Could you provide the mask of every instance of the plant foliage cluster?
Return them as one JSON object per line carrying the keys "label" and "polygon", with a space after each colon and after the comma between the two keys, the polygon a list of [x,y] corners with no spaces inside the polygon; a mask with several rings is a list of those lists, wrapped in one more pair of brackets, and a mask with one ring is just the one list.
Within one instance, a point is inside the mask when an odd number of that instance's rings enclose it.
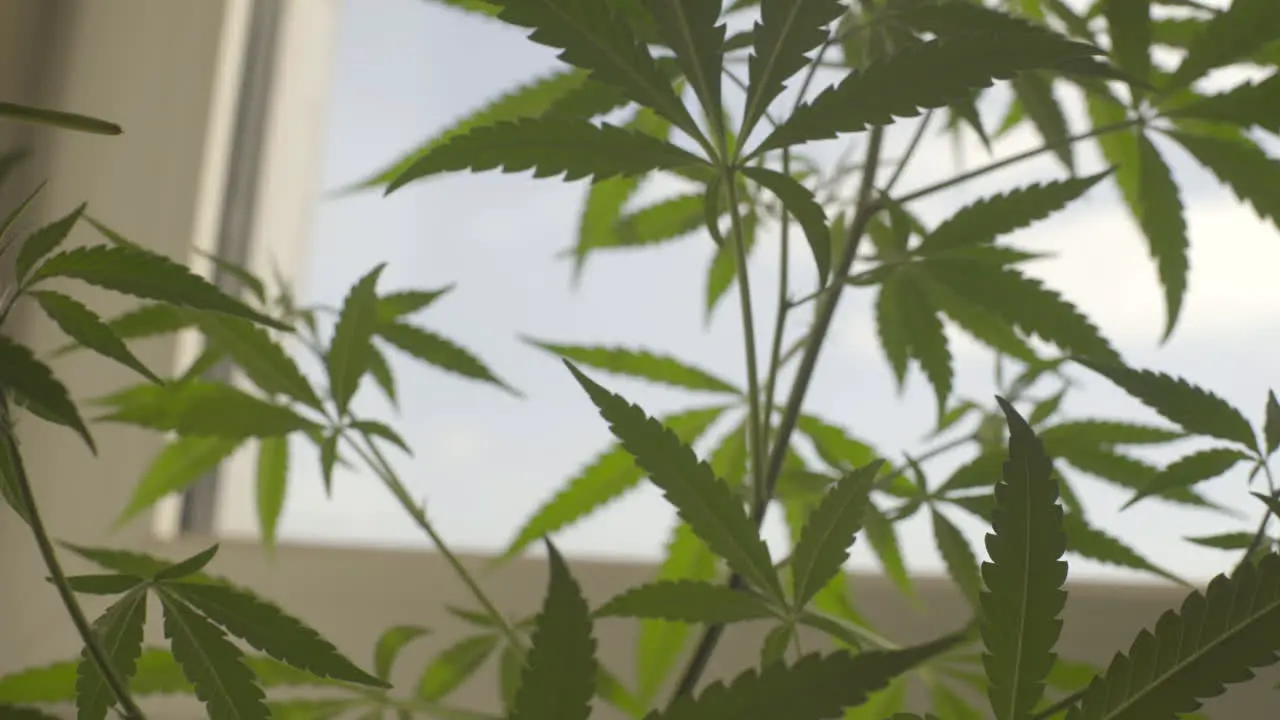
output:
{"label": "plant foliage cluster", "polygon": [[[84,647],[79,658],[0,677],[0,717],[45,718],[60,703],[74,703],[78,719],[142,718],[141,698],[191,693],[213,718],[491,718],[450,704],[449,695],[496,655],[504,715],[515,720],[575,720],[606,704],[644,720],[848,719],[1155,720],[1193,717],[1202,704],[1280,657],[1280,558],[1270,522],[1280,503],[1268,463],[1280,443],[1280,403],[1269,392],[1260,424],[1210,391],[1183,379],[1128,366],[1090,318],[1023,268],[1037,257],[1004,239],[1061,211],[1102,183],[1114,183],[1144,237],[1165,297],[1165,338],[1175,332],[1186,294],[1191,240],[1170,153],[1184,152],[1269,222],[1280,222],[1280,164],[1263,149],[1264,133],[1280,133],[1280,1],[1235,0],[1223,9],[1192,0],[1004,0],[439,0],[457,9],[509,25],[557,53],[565,67],[501,96],[360,185],[389,192],[445,172],[496,170],[589,181],[573,258],[579,269],[593,253],[709,237],[717,249],[707,272],[706,314],[737,286],[746,365],[741,383],[651,350],[530,340],[562,361],[617,439],[517,530],[501,562],[545,541],[551,575],[537,616],[508,617],[455,556],[387,458],[411,448],[389,423],[358,414],[352,401],[366,379],[396,403],[389,353],[517,393],[473,353],[418,321],[451,288],[386,290],[375,267],[355,282],[339,308],[301,306],[284,285],[215,259],[241,286],[230,294],[116,232],[82,206],[21,238],[12,230],[39,187],[0,221],[0,250],[15,269],[14,286],[1,293],[0,322],[21,298],[49,317],[70,339],[55,355],[86,349],[135,371],[142,382],[93,402],[102,413],[88,420],[46,358],[0,334],[0,494],[31,532]],[[282,607],[207,570],[218,547],[176,561],[115,549],[60,545],[102,571],[67,576],[37,504],[41,479],[28,476],[14,428],[23,414],[67,427],[94,449],[91,421],[129,424],[170,435],[117,518],[123,524],[246,446],[257,450],[257,504],[265,547],[273,545],[291,466],[317,461],[327,488],[340,470],[358,465],[378,478],[436,546],[474,597],[476,608],[449,608],[473,633],[437,652],[407,695],[391,687],[392,668],[407,645],[430,641],[428,627],[388,627],[365,670]],[[1266,512],[1256,529],[1186,540],[1238,554],[1234,567],[1166,612],[1098,669],[1057,656],[1069,553],[1182,582],[1091,522],[1075,491],[1085,474],[1126,489],[1134,502],[1167,502],[1219,511],[1197,488],[1237,466],[1266,483],[1247,500]],[[835,421],[806,412],[804,399],[842,294],[874,292],[877,337],[900,386],[914,367],[936,394],[935,436],[953,438],[895,464]],[[861,536],[905,595],[915,592],[898,547],[896,523],[925,513],[952,581],[972,606],[972,622],[930,642],[904,647],[877,633],[859,613],[841,569]],[[549,537],[648,479],[680,515],[656,578],[592,607]],[[913,191],[896,186],[932,122],[958,137],[976,137],[993,152],[1012,128],[1031,126],[1044,144]],[[911,210],[918,200],[1044,153],[1059,159],[1063,175],[976,200],[929,228]],[[1072,366],[1105,378],[1164,418],[1161,424],[1062,416]],[[947,331],[955,327],[992,350],[1001,392],[992,404],[958,395]],[[750,258],[766,227],[778,228],[782,265],[776,324],[766,347],[750,292]],[[701,678],[728,624],[769,622],[758,663],[735,677],[704,685]],[[593,379],[583,368],[649,380],[712,399],[659,418]],[[139,361],[129,342],[195,328],[205,350],[172,378]],[[639,622],[636,678],[618,678],[597,660],[594,625],[617,617]],[[120,128],[86,116],[0,103],[0,116],[110,135]],[[136,310],[104,319],[63,287],[68,280],[138,297]],[[788,556],[777,557],[758,532],[769,510],[783,512],[793,539]],[[1159,468],[1132,451],[1195,438],[1211,443]],[[801,234],[813,287],[788,288],[791,232]],[[686,190],[639,208],[633,200],[645,181],[672,177]],[[1223,93],[1204,90],[1205,76],[1229,66],[1261,70]],[[973,455],[940,483],[927,481],[926,463],[961,448]],[[850,145],[834,168],[805,153],[812,142],[837,139]],[[904,706],[908,677],[926,681],[933,703],[915,716]],[[990,525],[984,549],[971,547],[956,525],[957,513]],[[978,112],[993,87],[1008,90],[1007,112],[997,123]],[[148,609],[158,605],[167,647],[143,646]],[[1089,127],[1073,129],[1063,104],[1072,95],[1087,106]],[[1076,152],[1095,143],[1109,166],[1086,173]],[[86,618],[78,595],[112,598],[98,618]],[[207,370],[228,362],[246,382],[213,382]],[[68,249],[72,229],[88,226],[102,239]],[[800,647],[801,628],[830,640],[822,651]],[[892,132],[908,140],[897,159],[883,151]],[[297,354],[313,358],[320,372],[305,373]]]}

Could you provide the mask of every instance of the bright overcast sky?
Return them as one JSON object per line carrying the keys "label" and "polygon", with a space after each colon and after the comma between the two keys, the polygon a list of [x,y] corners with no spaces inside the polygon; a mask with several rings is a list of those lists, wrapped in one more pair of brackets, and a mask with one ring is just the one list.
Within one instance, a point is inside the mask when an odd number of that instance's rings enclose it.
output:
{"label": "bright overcast sky", "polygon": [[[518,341],[521,334],[574,344],[618,344],[667,352],[735,379],[744,374],[736,301],[723,302],[709,331],[701,321],[705,270],[713,245],[704,234],[643,252],[600,253],[590,260],[580,289],[571,289],[569,263],[555,256],[573,242],[585,184],[490,173],[447,176],[411,186],[385,200],[376,192],[320,204],[315,221],[307,294],[315,301],[337,306],[350,283],[378,262],[388,261],[381,289],[457,285],[457,289],[418,320],[478,353],[500,375],[527,394],[522,399],[396,358],[403,410],[394,423],[417,452],[396,465],[448,540],[459,549],[490,551],[503,548],[521,523],[611,440],[605,423],[557,360]],[[1178,151],[1168,153],[1183,188],[1193,244],[1191,289],[1175,340],[1160,347],[1164,307],[1144,242],[1110,185],[1096,188],[1067,212],[1017,235],[1018,243],[1060,254],[1030,267],[1094,318],[1132,365],[1183,375],[1223,395],[1258,421],[1280,351],[1280,295],[1273,278],[1280,261],[1280,236]],[[349,183],[415,145],[504,90],[557,67],[553,52],[529,42],[515,29],[416,0],[365,0],[348,3],[339,35],[323,182],[326,189]],[[808,407],[876,444],[892,460],[925,449],[932,418],[932,391],[917,373],[899,398],[875,338],[870,290],[848,291],[821,361]],[[1235,557],[1182,542],[1178,537],[1250,529],[1259,515],[1237,471],[1205,488],[1212,497],[1248,512],[1244,520],[1147,501],[1118,514],[1126,495],[1087,476],[1076,483],[1092,523],[1122,537],[1153,561],[1189,578],[1206,578],[1226,568]],[[281,535],[296,541],[411,546],[427,542],[372,475],[339,473],[331,501],[324,494],[313,449],[296,454]],[[574,555],[657,559],[675,517],[656,489],[646,485],[556,537],[561,548]],[[916,206],[929,224],[976,197],[1024,183],[1063,177],[1061,166],[1049,159],[1029,163]],[[1104,381],[1081,374],[1086,383],[1067,408],[1076,417],[1156,419]],[[956,335],[957,390],[967,397],[991,397],[991,353]],[[899,188],[919,187],[956,172],[949,139],[932,133]],[[592,376],[654,413],[706,402],[702,399],[597,373]],[[930,571],[941,569],[925,513],[899,525],[909,568]],[[752,263],[754,289],[767,322],[776,290],[777,241],[763,243]],[[222,513],[228,532],[252,528],[255,512],[249,503]],[[1030,130],[1019,132],[998,149],[1007,154],[1039,143]],[[934,483],[969,456],[967,450],[929,466]],[[370,386],[362,396],[365,414],[393,417]],[[1114,575],[1107,568],[1071,558],[1072,576]],[[797,282],[812,283],[803,241],[796,246]],[[976,542],[986,529],[965,514],[950,514]],[[854,548],[853,567],[875,567],[866,549]],[[1087,173],[1103,166],[1091,148],[1080,157]],[[768,525],[771,542],[785,536],[776,515]],[[998,119],[1002,104],[982,108],[989,126]],[[965,161],[983,162],[982,150],[970,146]],[[1167,462],[1175,451],[1149,456]]]}

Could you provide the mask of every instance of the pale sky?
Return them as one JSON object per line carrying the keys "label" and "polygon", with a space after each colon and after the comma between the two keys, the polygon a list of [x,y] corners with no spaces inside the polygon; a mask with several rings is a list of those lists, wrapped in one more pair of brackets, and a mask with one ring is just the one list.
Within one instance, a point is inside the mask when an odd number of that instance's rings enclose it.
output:
{"label": "pale sky", "polygon": [[[519,342],[521,333],[568,344],[617,344],[672,354],[738,382],[744,373],[736,298],[726,295],[708,331],[701,320],[705,272],[714,245],[703,233],[654,249],[593,255],[578,290],[570,285],[570,263],[555,256],[574,241],[586,184],[488,173],[446,176],[415,184],[384,200],[378,192],[318,202],[306,294],[313,301],[337,306],[351,283],[378,262],[388,262],[381,289],[457,285],[455,292],[415,320],[469,348],[526,395],[523,399],[422,366],[391,353],[401,387],[402,413],[392,421],[417,452],[395,464],[447,540],[459,550],[502,550],[523,521],[610,442],[611,435],[593,406],[556,358]],[[1132,365],[1181,375],[1221,394],[1258,422],[1280,348],[1280,294],[1272,278],[1280,262],[1280,235],[1178,150],[1168,153],[1182,188],[1192,240],[1191,288],[1175,339],[1162,347],[1163,301],[1144,242],[1111,185],[1098,186],[1070,210],[1017,235],[1020,245],[1059,253],[1028,267],[1092,317]],[[520,31],[419,0],[364,0],[348,4],[340,28],[330,110],[322,187],[335,188],[366,175],[505,90],[557,67],[552,51],[524,40]],[[823,354],[807,407],[872,442],[894,462],[930,447],[924,437],[932,425],[933,391],[914,370],[900,397],[875,337],[870,289],[850,289]],[[1252,529],[1260,514],[1239,470],[1203,487],[1212,498],[1245,510],[1246,520],[1149,501],[1118,513],[1127,495],[1086,475],[1075,482],[1092,523],[1124,539],[1149,559],[1189,578],[1207,578],[1229,567],[1236,556],[1182,542],[1179,537]],[[325,498],[314,450],[297,446],[281,534],[292,541],[418,547],[428,543],[373,476],[339,472],[332,499]],[[585,557],[659,558],[675,516],[655,488],[645,485],[555,537],[564,552]],[[930,225],[976,197],[1026,183],[1062,178],[1062,167],[1046,157],[922,201],[915,208]],[[1072,416],[1157,421],[1157,417],[1099,378],[1080,372],[1085,384],[1066,408]],[[956,389],[965,396],[991,398],[992,353],[956,334]],[[592,371],[593,378],[656,414],[710,400]],[[957,171],[948,139],[933,132],[898,188],[922,187]],[[898,526],[909,569],[940,572],[926,512]],[[776,238],[759,246],[751,270],[762,325],[771,323],[778,261]],[[252,530],[256,513],[249,502],[222,512],[225,532]],[[812,287],[812,264],[797,230],[793,287]],[[370,382],[358,401],[366,416],[394,418]],[[972,453],[964,449],[927,466],[935,484]],[[1005,155],[1040,143],[1033,131],[1023,128],[996,148]],[[982,554],[983,525],[959,511],[950,513]],[[1073,577],[1117,576],[1104,567],[1071,556]],[[766,525],[770,540],[781,552],[784,528],[776,512]],[[861,542],[853,551],[852,567],[877,566]],[[1085,173],[1102,167],[1091,146],[1079,155]],[[1195,444],[1146,455],[1165,463]],[[981,108],[990,127],[999,119],[1000,101]],[[900,145],[914,125],[904,121],[891,137]],[[985,160],[975,143],[964,152],[969,164]],[[1070,103],[1075,128],[1084,127],[1079,106]]]}

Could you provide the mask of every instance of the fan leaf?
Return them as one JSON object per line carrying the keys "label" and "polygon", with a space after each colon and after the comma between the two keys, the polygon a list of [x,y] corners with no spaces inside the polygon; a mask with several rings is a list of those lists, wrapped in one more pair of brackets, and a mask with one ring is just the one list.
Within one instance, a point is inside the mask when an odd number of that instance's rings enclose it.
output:
{"label": "fan leaf", "polygon": [[748,67],[748,84],[741,135],[745,138],[764,115],[772,101],[784,90],[786,81],[804,68],[809,63],[806,55],[828,39],[828,26],[845,12],[845,7],[837,0],[761,0],[760,20],[754,24],[752,50]]}
{"label": "fan leaf", "polygon": [[632,588],[613,598],[595,612],[598,617],[635,617],[694,623],[726,623],[771,617],[777,614],[762,598],[748,591],[741,591],[699,580],[664,580]]}
{"label": "fan leaf", "polygon": [[621,348],[577,346],[550,343],[531,338],[525,338],[526,342],[560,356],[571,361],[613,373],[625,375],[685,389],[739,395],[743,394],[741,389],[703,370],[671,357],[640,350]]}
{"label": "fan leaf", "polygon": [[848,549],[861,529],[871,489],[882,462],[876,461],[851,472],[828,491],[810,515],[792,553],[790,565],[793,582],[793,607],[803,608],[840,570],[849,557]]}

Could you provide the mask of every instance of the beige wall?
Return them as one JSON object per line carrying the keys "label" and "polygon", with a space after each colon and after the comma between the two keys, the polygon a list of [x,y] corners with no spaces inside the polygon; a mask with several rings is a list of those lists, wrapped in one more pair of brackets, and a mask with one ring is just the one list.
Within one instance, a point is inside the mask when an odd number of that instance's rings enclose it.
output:
{"label": "beige wall", "polygon": [[[217,201],[219,177],[205,171],[224,138],[233,109],[217,91],[217,44],[226,34],[227,2],[215,0],[0,0],[0,94],[115,119],[127,129],[118,139],[38,132],[39,157],[21,187],[46,176],[53,179],[31,218],[42,222],[88,199],[91,211],[135,240],[177,258],[187,258],[194,238],[208,237],[209,224],[201,209]],[[252,545],[226,543],[212,569],[255,588],[313,624],[357,660],[367,664],[378,632],[395,623],[419,623],[436,629],[436,639],[406,654],[399,679],[410,689],[428,647],[438,648],[464,630],[441,611],[444,604],[469,602],[440,559],[431,553],[285,546],[273,562]],[[170,543],[155,539],[141,522],[114,533],[107,526],[161,440],[157,436],[119,427],[96,427],[101,454],[94,459],[70,433],[33,421],[22,423],[23,448],[45,517],[57,537],[81,543],[130,547],[177,558],[206,546],[209,538],[186,538]],[[23,525],[6,510],[0,520],[0,673],[75,656],[79,648]],[[1074,585],[1061,650],[1071,658],[1105,662],[1117,647],[1182,596],[1181,591],[1157,588]],[[913,613],[881,577],[850,578],[857,601],[890,637],[906,642],[946,631],[966,621],[965,609],[945,581],[922,581],[925,613]],[[532,612],[542,595],[545,572],[541,560],[530,558],[484,580],[506,611]],[[111,390],[132,379],[112,364],[74,355],[56,366],[80,399]],[[1234,720],[1280,717],[1280,695],[1269,689],[1278,675],[1233,691],[1212,716]],[[646,578],[652,569],[637,565],[570,562],[594,602]],[[634,623],[607,622],[596,630],[605,661],[624,678],[631,677]],[[713,669],[716,676],[738,670],[758,656],[759,627],[728,632]],[[60,340],[48,323],[22,312],[16,327],[22,339],[44,350]],[[495,709],[494,678],[486,671],[455,697],[462,705]],[[172,366],[176,345],[163,341],[142,347],[143,360],[160,367]],[[107,314],[128,306],[118,297],[87,293],[95,309]],[[157,718],[200,717],[190,706],[162,706]],[[5,143],[14,139],[16,127],[5,125]],[[149,629],[152,641],[161,640],[155,621]],[[83,567],[73,558],[65,559],[75,571]]]}

